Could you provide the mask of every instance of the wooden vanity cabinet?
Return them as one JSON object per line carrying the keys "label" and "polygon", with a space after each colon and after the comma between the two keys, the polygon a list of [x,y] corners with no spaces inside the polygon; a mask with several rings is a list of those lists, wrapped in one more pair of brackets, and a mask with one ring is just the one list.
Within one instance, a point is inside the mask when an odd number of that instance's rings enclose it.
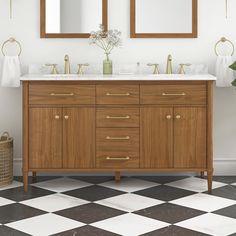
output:
{"label": "wooden vanity cabinet", "polygon": [[60,172],[85,171],[113,171],[119,174],[122,171],[131,171],[158,172],[162,171],[173,172],[208,172],[208,190],[211,191],[213,167],[212,154],[212,95],[213,81],[124,81],[100,81],[96,80],[86,81],[25,81],[23,83],[23,170],[25,191],[27,191],[28,179],[28,172],[49,172],[56,171]]}
{"label": "wooden vanity cabinet", "polygon": [[[50,108],[39,107],[35,108],[30,108],[29,115],[29,160],[29,169],[67,169],[94,168],[94,161],[95,145],[94,141],[95,133],[95,113],[94,108]],[[84,139],[84,143],[80,141]]]}

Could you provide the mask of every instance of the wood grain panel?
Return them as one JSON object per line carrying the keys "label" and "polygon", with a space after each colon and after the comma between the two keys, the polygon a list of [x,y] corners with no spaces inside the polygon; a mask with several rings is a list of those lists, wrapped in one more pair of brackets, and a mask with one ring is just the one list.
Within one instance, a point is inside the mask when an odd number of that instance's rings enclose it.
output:
{"label": "wood grain panel", "polygon": [[95,108],[64,108],[63,111],[63,168],[95,168]]}
{"label": "wood grain panel", "polygon": [[169,168],[173,167],[173,108],[160,108],[156,107],[156,108],[147,107],[145,108],[141,108],[140,119],[141,117],[141,141],[140,143],[141,147],[140,168]]}
{"label": "wood grain panel", "polygon": [[98,108],[96,112],[96,123],[97,127],[139,127],[139,108]]}
{"label": "wood grain panel", "polygon": [[[97,168],[139,168],[139,128],[96,128],[96,164]],[[107,160],[106,157],[117,158],[122,158],[129,157],[129,160]],[[128,139],[125,138],[128,137]]]}
{"label": "wood grain panel", "polygon": [[205,83],[201,85],[189,85],[187,84],[179,86],[173,85],[159,85],[161,86],[155,85],[144,85],[140,86],[140,96],[141,104],[150,104],[171,105],[178,105],[182,104],[186,105],[193,104],[206,104],[207,96],[206,83]]}
{"label": "wood grain panel", "polygon": [[96,88],[96,103],[99,104],[139,104],[139,86],[135,85],[97,85]]}
{"label": "wood grain panel", "polygon": [[40,84],[35,84],[31,83],[29,87],[29,103],[33,105],[55,105],[57,104],[62,105],[67,104],[71,105],[88,104],[95,104],[95,85],[67,85],[59,84],[61,85],[56,84],[52,85],[52,84],[48,85]]}
{"label": "wood grain panel", "polygon": [[29,114],[29,168],[62,168],[62,108],[31,108]]}
{"label": "wood grain panel", "polygon": [[[174,108],[174,115],[175,119],[174,122],[174,167],[179,168],[206,168],[206,108]],[[179,120],[175,117],[180,116]]]}

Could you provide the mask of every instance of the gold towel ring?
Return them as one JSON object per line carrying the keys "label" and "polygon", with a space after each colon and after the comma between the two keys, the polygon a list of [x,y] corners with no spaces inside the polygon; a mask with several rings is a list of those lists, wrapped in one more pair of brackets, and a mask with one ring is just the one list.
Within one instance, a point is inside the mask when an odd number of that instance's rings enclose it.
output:
{"label": "gold towel ring", "polygon": [[215,45],[215,53],[218,57],[219,55],[219,54],[217,50],[218,45],[221,43],[229,42],[230,43],[232,47],[232,51],[231,56],[233,56],[235,51],[235,48],[233,42],[228,39],[224,37],[222,37]]}
{"label": "gold towel ring", "polygon": [[20,56],[22,51],[22,48],[20,43],[14,38],[10,38],[4,42],[1,49],[3,56],[5,56],[6,55],[4,51],[4,48],[7,43],[16,43],[19,47],[19,51],[18,56]]}

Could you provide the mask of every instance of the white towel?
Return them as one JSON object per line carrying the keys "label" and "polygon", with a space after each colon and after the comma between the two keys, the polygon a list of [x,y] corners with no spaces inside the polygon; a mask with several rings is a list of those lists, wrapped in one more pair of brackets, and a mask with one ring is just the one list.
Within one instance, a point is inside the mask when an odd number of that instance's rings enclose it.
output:
{"label": "white towel", "polygon": [[229,87],[233,86],[231,84],[234,79],[234,72],[229,67],[233,62],[232,56],[218,56],[216,64],[216,75],[217,79],[216,84],[217,87]]}
{"label": "white towel", "polygon": [[20,82],[21,70],[20,61],[18,56],[5,56],[4,58],[2,70],[2,76],[1,85],[4,87],[20,87]]}

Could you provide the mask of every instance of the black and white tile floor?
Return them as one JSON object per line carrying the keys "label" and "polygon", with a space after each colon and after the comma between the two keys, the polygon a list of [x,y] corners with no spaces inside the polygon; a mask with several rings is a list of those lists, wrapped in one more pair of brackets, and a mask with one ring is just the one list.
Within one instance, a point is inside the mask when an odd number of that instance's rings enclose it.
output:
{"label": "black and white tile floor", "polygon": [[31,183],[28,193],[24,193],[21,178],[15,178],[13,184],[4,188],[0,188],[0,236],[46,236],[50,235],[65,236],[139,236],[202,236],[206,235],[223,236],[236,236],[236,177],[214,177],[212,194],[207,194],[207,180],[196,177],[184,177],[158,176],[156,177],[124,177],[120,183],[114,182],[112,177],[38,177],[37,183]]}

